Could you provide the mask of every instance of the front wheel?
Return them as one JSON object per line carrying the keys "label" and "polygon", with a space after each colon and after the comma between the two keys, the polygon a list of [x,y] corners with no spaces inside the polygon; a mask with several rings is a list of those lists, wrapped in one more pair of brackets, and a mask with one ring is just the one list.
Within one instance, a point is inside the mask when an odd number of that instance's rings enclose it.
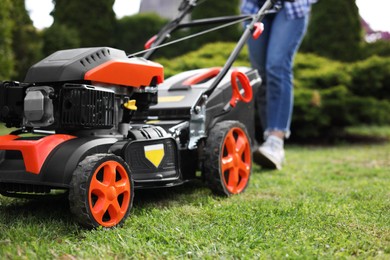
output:
{"label": "front wheel", "polygon": [[111,154],[97,154],[87,157],[79,163],[73,174],[69,194],[70,209],[77,221],[82,225],[86,227],[93,228],[100,226],[107,227],[107,228],[122,224],[129,214],[133,201],[134,193],[133,182],[128,165],[122,158]]}
{"label": "front wheel", "polygon": [[203,173],[207,184],[213,192],[219,195],[229,196],[233,194],[238,194],[244,191],[248,185],[252,169],[252,159],[250,142],[248,136],[245,126],[239,122],[235,121],[223,121],[218,123],[209,131],[209,135],[207,139],[204,152]]}

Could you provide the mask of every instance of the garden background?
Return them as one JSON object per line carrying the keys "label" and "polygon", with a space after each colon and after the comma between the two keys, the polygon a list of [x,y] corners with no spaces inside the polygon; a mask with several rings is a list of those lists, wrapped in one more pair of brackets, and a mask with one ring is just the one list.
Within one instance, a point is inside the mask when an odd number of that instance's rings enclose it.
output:
{"label": "garden background", "polygon": [[[379,258],[386,259],[390,257],[390,145],[388,141],[390,137],[390,41],[365,42],[364,32],[354,0],[323,0],[313,6],[310,26],[294,65],[295,104],[292,125],[292,139],[287,149],[287,166],[280,172],[266,171],[255,165],[250,186],[244,194],[227,199],[216,198],[199,182],[172,189],[137,193],[133,213],[122,228],[111,230],[83,230],[72,221],[65,199],[27,201],[0,197],[0,258],[38,258],[141,258],[335,258]],[[115,0],[55,0],[54,23],[47,29],[37,30],[32,24],[22,0],[1,0],[0,17],[0,80],[23,80],[27,69],[33,64],[56,50],[77,47],[108,46],[126,50],[129,54],[141,50],[147,39],[158,31],[168,21],[154,14],[140,14],[116,19],[112,7]],[[152,58],[164,65],[166,77],[185,70],[223,65],[242,29],[241,24],[231,28],[161,50]],[[194,10],[193,19],[214,16],[238,14],[238,0],[214,1],[208,0]],[[247,50],[244,49],[235,65],[248,65]],[[172,35],[172,39],[191,34],[193,29]],[[0,130],[3,135],[10,131],[0,124]]]}

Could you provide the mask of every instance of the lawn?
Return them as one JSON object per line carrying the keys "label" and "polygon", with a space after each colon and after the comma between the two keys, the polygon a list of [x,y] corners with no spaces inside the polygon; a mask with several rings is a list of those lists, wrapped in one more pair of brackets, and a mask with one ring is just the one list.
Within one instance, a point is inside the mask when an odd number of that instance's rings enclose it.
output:
{"label": "lawn", "polygon": [[73,221],[65,198],[33,200],[12,199],[0,196],[0,259],[87,259],[160,258],[164,259],[181,258],[231,259],[286,258],[329,258],[390,259],[390,142],[374,144],[343,144],[335,146],[313,146],[291,145],[287,147],[287,164],[282,171],[266,171],[255,165],[250,185],[244,194],[227,198],[216,197],[201,183],[194,182],[175,188],[156,190],[136,191],[134,207],[130,216],[122,227],[109,230],[104,229],[88,230],[81,228]]}

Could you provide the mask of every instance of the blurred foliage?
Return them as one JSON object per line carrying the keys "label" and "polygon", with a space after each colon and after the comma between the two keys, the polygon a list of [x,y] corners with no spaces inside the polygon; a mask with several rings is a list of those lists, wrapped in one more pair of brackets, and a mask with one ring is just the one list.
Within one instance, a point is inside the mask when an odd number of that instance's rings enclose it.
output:
{"label": "blurred foliage", "polygon": [[390,58],[385,59],[377,56],[373,56],[365,60],[352,64],[350,72],[352,79],[350,86],[351,91],[355,94],[361,96],[371,96],[381,100],[390,100]]}
{"label": "blurred foliage", "polygon": [[163,18],[156,14],[152,13],[144,13],[131,16],[126,16],[122,18],[118,21],[115,34],[116,36],[114,47],[124,50],[130,53],[138,52],[144,49],[144,45],[153,35],[157,34],[160,29],[169,21]]}
{"label": "blurred foliage", "polygon": [[[145,42],[158,32],[169,20],[160,17],[156,14],[150,13],[144,13],[136,15],[125,17],[119,20],[117,26],[115,47],[123,49],[130,53],[132,53],[143,50]],[[224,41],[228,42],[238,40],[241,34],[242,29],[240,23],[220,30],[215,31],[196,37],[192,38],[181,43],[174,44],[173,46],[166,47],[159,49],[153,54],[153,58],[162,57],[168,57],[172,58],[197,49],[203,45],[211,42]],[[199,1],[198,5],[193,10],[191,14],[191,20],[201,19],[215,17],[237,15],[239,14],[239,0],[234,0],[227,2],[212,0],[206,1]],[[183,28],[175,31],[169,36],[165,42],[171,41],[206,30],[222,24],[216,24],[208,26],[205,25],[188,28]]]}
{"label": "blurred foliage", "polygon": [[12,47],[14,55],[14,61],[15,65],[13,79],[21,81],[23,80],[25,76],[27,71],[31,65],[39,61],[42,57],[42,39],[33,25],[32,21],[29,16],[26,10],[24,0],[13,0],[13,7],[11,10],[11,16],[13,21],[15,25],[12,31]]}
{"label": "blurred foliage", "polygon": [[[138,52],[143,50],[146,42],[152,37],[157,34],[162,27],[168,22],[168,19],[163,18],[158,15],[154,13],[142,13],[136,15],[130,16],[126,16],[120,19],[117,24],[116,31],[115,35],[116,35],[114,47],[124,50],[129,53],[133,53]],[[158,55],[172,56],[176,55],[175,53],[180,45],[174,49],[166,48],[162,48],[161,51],[158,51]],[[181,52],[182,55],[185,52]]]}
{"label": "blurred foliage", "polygon": [[[227,1],[213,0],[209,0],[203,2],[194,8],[192,12],[191,17],[193,20],[198,19],[202,19],[215,17],[226,16],[238,15],[240,12],[239,8],[240,0],[231,0]],[[198,47],[211,42],[224,42],[237,41],[241,35],[242,29],[242,24],[237,24],[220,30],[212,32],[192,40],[193,46],[196,46],[192,49],[198,49]],[[191,28],[191,33],[195,33],[207,29],[207,28],[217,26],[215,25],[206,27],[197,27]]]}
{"label": "blurred foliage", "polygon": [[364,46],[364,57],[366,58],[374,55],[381,56],[385,56],[390,57],[390,40],[378,40],[378,41],[370,43],[365,43]]}
{"label": "blurred foliage", "polygon": [[0,78],[10,80],[23,80],[26,72],[31,65],[39,60],[42,56],[41,52],[42,42],[37,31],[33,25],[24,5],[24,0],[16,0],[12,1],[6,0],[2,0],[0,11]]}
{"label": "blurred foliage", "polygon": [[[390,57],[374,57],[352,63],[347,63],[335,61],[312,54],[298,53],[295,60],[294,70],[295,76],[294,82],[295,88],[294,94],[295,98],[294,110],[291,128],[295,139],[322,138],[335,138],[343,134],[345,127],[359,125],[390,125],[390,81]],[[188,70],[206,67],[223,66],[235,43],[213,43],[206,45],[201,49],[173,59],[157,59],[164,66],[167,77]],[[233,66],[249,66],[247,49],[245,47]]]}
{"label": "blurred foliage", "polygon": [[360,18],[358,9],[354,0],[345,0],[341,1],[337,0],[327,0],[325,1],[319,1],[312,6],[312,11],[308,30],[301,47],[301,51],[314,53],[329,58],[342,61],[354,61],[362,58],[362,47],[364,40],[364,36],[362,27],[360,23]]}
{"label": "blurred foliage", "polygon": [[2,0],[1,4],[0,13],[0,79],[9,79],[12,74],[14,66],[14,58],[12,48],[12,31],[14,23],[11,18],[11,13],[12,5],[11,0]]}
{"label": "blurred foliage", "polygon": [[[354,0],[339,1],[329,0],[319,2],[313,6],[311,21],[301,51],[296,58],[294,67],[295,103],[292,125],[293,137],[302,138],[336,136],[349,126],[365,124],[390,124],[390,46],[390,41],[378,41],[370,44],[363,41],[363,32],[359,22],[358,11]],[[103,1],[89,0],[80,1],[74,0],[54,0],[55,6],[53,12],[54,22],[52,26],[40,32],[34,28],[25,8],[23,0],[1,0],[0,17],[0,79],[5,80],[23,80],[26,70],[40,58],[61,49],[97,46],[110,46],[122,49],[129,53],[140,51],[146,41],[163,27],[167,20],[154,14],[140,14],[126,17],[116,20],[112,8],[114,0]],[[158,50],[155,57],[165,66],[166,77],[191,69],[219,66],[223,66],[235,43],[214,41],[237,41],[243,28],[239,25],[204,35]],[[208,0],[195,8],[192,14],[193,19],[238,14],[239,0],[227,1]],[[245,47],[233,66],[249,66],[247,51]],[[206,28],[177,31],[169,40],[173,40]],[[185,55],[181,55],[189,50],[194,50]]]}
{"label": "blurred foliage", "polygon": [[296,88],[322,89],[326,89],[330,86],[343,85],[347,85],[351,80],[350,75],[344,71],[345,67],[344,63],[332,60],[318,56],[314,54],[306,54],[304,55],[299,55],[295,58],[294,69],[294,84]]}
{"label": "blurred foliage", "polygon": [[105,1],[87,0],[80,1],[78,0],[52,0],[55,6],[52,15],[54,19],[54,26],[61,25],[78,32],[80,47],[109,46],[113,45],[115,36],[114,31],[116,20],[115,14],[112,8],[115,0],[103,0]]}
{"label": "blurred foliage", "polygon": [[343,134],[345,127],[349,126],[366,124],[371,125],[390,125],[390,102],[388,98],[390,89],[390,57],[373,57],[352,63],[345,63],[331,60],[311,54],[305,54],[301,53],[296,57],[294,69],[295,77],[294,81],[295,89],[295,102],[293,118],[291,127],[296,138],[322,137],[334,138]]}
{"label": "blurred foliage", "polygon": [[[225,64],[227,58],[230,53],[234,48],[236,44],[234,43],[227,43],[218,42],[206,44],[198,50],[190,52],[182,56],[177,57],[172,59],[166,58],[161,58],[156,60],[164,66],[164,71],[166,78],[171,76],[187,70],[202,68],[222,66]],[[248,66],[248,52],[246,48],[241,52],[234,65],[237,66]]]}
{"label": "blurred foliage", "polygon": [[68,27],[68,26],[55,23],[52,26],[46,29],[42,32],[42,36],[44,44],[43,49],[43,53],[47,56],[59,50],[75,48],[81,46],[79,35],[77,30]]}

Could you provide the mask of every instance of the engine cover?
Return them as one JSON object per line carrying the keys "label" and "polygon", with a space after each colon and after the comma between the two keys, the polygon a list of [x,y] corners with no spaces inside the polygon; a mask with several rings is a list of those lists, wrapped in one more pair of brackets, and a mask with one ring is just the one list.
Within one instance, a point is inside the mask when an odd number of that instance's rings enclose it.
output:
{"label": "engine cover", "polygon": [[24,99],[24,117],[26,121],[26,125],[32,127],[45,127],[50,125],[54,123],[54,111],[53,102],[49,95],[54,95],[54,89],[50,87],[46,86],[40,87],[31,87],[26,90],[26,95]]}
{"label": "engine cover", "polygon": [[134,57],[129,59],[124,51],[112,48],[104,47],[97,47],[95,48],[83,48],[63,50],[56,52],[34,65],[29,69],[24,82],[44,84],[56,82],[73,82],[77,81],[98,82],[113,85],[118,85],[137,88],[148,86],[154,86],[164,81],[164,73],[163,66],[157,63],[141,58]]}
{"label": "engine cover", "polygon": [[64,50],[58,51],[32,66],[27,73],[24,82],[37,83],[55,82],[76,81],[83,80],[86,72],[100,65],[113,59],[127,58],[125,53],[123,51],[111,48],[102,47],[98,48],[81,48]]}

